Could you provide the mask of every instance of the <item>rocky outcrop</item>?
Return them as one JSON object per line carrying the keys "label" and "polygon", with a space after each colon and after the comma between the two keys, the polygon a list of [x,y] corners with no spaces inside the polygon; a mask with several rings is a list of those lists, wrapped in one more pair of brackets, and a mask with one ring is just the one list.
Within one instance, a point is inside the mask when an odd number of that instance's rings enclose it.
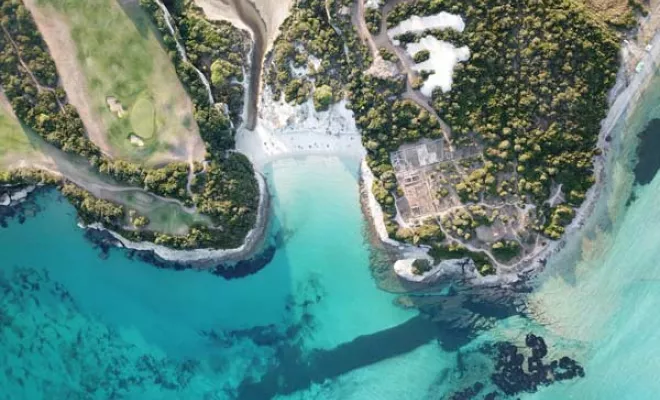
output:
{"label": "rocky outcrop", "polygon": [[513,395],[523,392],[535,392],[539,386],[545,386],[555,382],[572,379],[578,377],[584,377],[584,369],[574,360],[565,356],[558,360],[554,360],[547,364],[543,360],[548,353],[544,339],[531,333],[526,336],[525,344],[532,351],[532,355],[527,358],[527,373],[523,367],[525,356],[518,351],[518,347],[510,343],[501,343],[497,345],[496,372],[491,375],[491,380],[507,395]]}
{"label": "rocky outcrop", "polygon": [[21,225],[27,218],[36,214],[40,209],[38,205],[32,200],[35,197],[29,195],[41,188],[42,190],[46,186],[38,186],[32,185],[20,184],[18,185],[4,185],[0,186],[0,226],[4,227],[8,226],[8,220],[16,218]]}
{"label": "rocky outcrop", "polygon": [[394,263],[394,271],[400,277],[408,281],[415,282],[420,282],[431,283],[444,276],[446,277],[460,275],[470,278],[478,278],[479,276],[474,265],[474,261],[468,258],[445,260],[436,265],[432,265],[428,271],[419,274],[414,265],[416,261],[421,261],[422,259],[409,258],[398,260]]}
{"label": "rocky outcrop", "polygon": [[4,186],[0,187],[0,206],[11,206],[19,203],[25,201],[30,193],[31,193],[36,189],[36,185],[13,185],[11,186]]}

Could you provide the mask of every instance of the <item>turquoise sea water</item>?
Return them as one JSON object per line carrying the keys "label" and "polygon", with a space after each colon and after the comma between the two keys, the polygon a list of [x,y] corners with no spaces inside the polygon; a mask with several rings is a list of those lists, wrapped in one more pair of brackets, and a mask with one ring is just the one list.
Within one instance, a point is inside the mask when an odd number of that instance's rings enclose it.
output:
{"label": "turquoise sea water", "polygon": [[[584,232],[571,238],[566,249],[534,282],[534,290],[524,296],[524,313],[482,317],[471,316],[460,325],[481,330],[451,331],[448,323],[431,323],[415,308],[430,301],[407,300],[408,308],[398,306],[397,296],[380,289],[372,274],[375,251],[365,238],[365,223],[358,202],[357,161],[328,158],[310,158],[275,162],[265,170],[274,198],[274,232],[281,240],[272,262],[254,276],[228,281],[205,272],[163,270],[127,257],[117,248],[104,260],[76,225],[74,210],[51,191],[37,199],[43,210],[21,224],[13,219],[0,235],[0,399],[268,399],[437,399],[480,381],[488,385],[476,399],[487,393],[493,365],[481,346],[501,339],[520,345],[529,331],[544,336],[552,359],[568,355],[584,366],[586,377],[556,384],[515,398],[554,399],[655,399],[660,388],[660,317],[660,176],[644,186],[635,186],[632,171],[638,132],[659,113],[660,79],[656,80],[641,103],[622,120],[613,147],[612,178]],[[451,306],[451,290],[436,297],[447,300],[433,309],[434,317],[453,315],[460,306]]]}
{"label": "turquoise sea water", "polygon": [[[284,242],[269,265],[257,274],[230,282],[205,272],[163,270],[125,257],[120,250],[112,250],[108,259],[99,259],[99,250],[92,247],[75,223],[74,210],[52,192],[38,199],[43,210],[23,224],[11,220],[9,228],[0,230],[2,283],[6,291],[2,299],[0,353],[4,369],[0,368],[0,391],[8,398],[70,398],[76,393],[84,393],[80,398],[206,398],[230,398],[247,375],[258,377],[281,356],[276,352],[307,352],[316,349],[330,349],[359,337],[395,327],[415,317],[418,313],[394,305],[395,296],[377,289],[369,268],[370,249],[363,236],[364,222],[358,202],[357,162],[328,158],[281,161],[266,170],[274,197],[275,228],[282,233]],[[396,373],[404,379],[425,379],[431,382],[442,367],[442,355],[437,345],[428,344],[428,349],[420,349],[404,357],[381,363],[374,369],[349,377],[356,385],[353,398],[382,398],[384,393],[404,395],[409,389],[393,380],[380,380],[381,375]]]}

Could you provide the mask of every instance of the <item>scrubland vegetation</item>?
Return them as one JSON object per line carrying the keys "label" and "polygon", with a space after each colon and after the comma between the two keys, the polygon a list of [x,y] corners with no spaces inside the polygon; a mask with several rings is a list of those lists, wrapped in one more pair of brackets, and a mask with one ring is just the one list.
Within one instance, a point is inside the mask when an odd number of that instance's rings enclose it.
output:
{"label": "scrubland vegetation", "polygon": [[[414,15],[425,16],[444,11],[462,16],[467,26],[460,33],[450,29],[398,35],[403,46],[429,34],[458,46],[469,46],[471,58],[455,68],[451,92],[436,91],[428,102],[451,128],[453,146],[458,149],[476,145],[484,149],[479,163],[460,167],[465,171],[438,191],[438,199],[455,192],[466,206],[483,201],[509,201],[536,204],[538,211],[525,228],[556,240],[573,217],[572,209],[582,204],[587,190],[594,183],[592,158],[600,153],[595,147],[600,123],[607,111],[607,92],[614,85],[618,64],[618,38],[616,32],[573,3],[560,0],[525,1],[505,4],[487,0],[422,0],[400,3],[386,17],[390,27]],[[372,190],[384,210],[389,233],[398,239],[431,245],[437,258],[457,257],[469,253],[484,272],[492,271],[492,262],[482,253],[473,253],[456,244],[449,244],[441,230],[427,224],[410,232],[401,231],[393,221],[395,198],[402,195],[389,158],[389,153],[405,143],[415,142],[421,138],[443,138],[440,123],[418,103],[402,99],[406,87],[404,78],[380,79],[365,73],[371,61],[369,56],[346,58],[341,44],[342,36],[329,23],[343,20],[341,15],[330,13],[332,21],[320,1],[304,0],[297,3],[293,13],[286,21],[272,54],[272,64],[267,74],[267,81],[276,93],[283,93],[286,101],[301,103],[322,83],[331,86],[337,100],[341,92],[348,97],[368,153],[368,162],[376,178]],[[519,242],[501,241],[486,249],[502,262],[515,258],[520,253]],[[293,77],[292,68],[306,66],[310,56],[321,59],[321,69],[305,77]],[[463,231],[460,238],[474,239],[474,229],[487,222],[466,208],[472,231]],[[561,184],[564,202],[551,208],[544,204],[556,186]],[[367,11],[366,21],[370,31],[375,34],[380,20],[379,11]],[[415,62],[423,62],[430,55],[421,51],[413,57]],[[381,49],[382,56],[396,61],[397,57],[386,49]]]}
{"label": "scrubland vegetation", "polygon": [[[207,145],[209,157],[204,171],[198,170],[190,191],[186,189],[189,165],[185,163],[171,163],[157,170],[123,160],[109,158],[89,139],[76,109],[68,103],[47,47],[30,14],[19,0],[0,0],[2,34],[0,38],[0,83],[19,120],[47,141],[63,151],[84,157],[101,174],[108,175],[120,183],[141,188],[162,196],[178,198],[211,217],[212,227],[194,223],[185,236],[176,236],[150,231],[148,221],[129,211],[126,206],[98,199],[83,189],[68,183],[62,184],[61,189],[87,221],[99,221],[133,239],[148,240],[176,248],[215,247],[237,247],[254,224],[259,198],[258,187],[251,164],[243,155],[227,151],[233,147],[233,131],[228,117],[217,107],[209,105],[207,96],[199,96],[195,89],[200,85],[199,78],[185,70],[184,63],[175,63],[179,75],[193,98],[195,120]],[[200,47],[213,48],[224,55],[229,53],[215,43],[204,42],[205,38],[209,41],[223,37],[223,33],[212,29],[216,38],[205,36],[195,39]],[[144,230],[126,230],[124,225],[127,215],[134,226],[148,224]],[[14,180],[22,176],[20,172],[10,172],[6,178]],[[236,46],[234,35],[224,40],[227,45]],[[220,98],[223,92],[219,86],[233,86],[226,83],[216,82]],[[208,63],[209,74],[213,62]],[[200,52],[199,58],[207,57]]]}

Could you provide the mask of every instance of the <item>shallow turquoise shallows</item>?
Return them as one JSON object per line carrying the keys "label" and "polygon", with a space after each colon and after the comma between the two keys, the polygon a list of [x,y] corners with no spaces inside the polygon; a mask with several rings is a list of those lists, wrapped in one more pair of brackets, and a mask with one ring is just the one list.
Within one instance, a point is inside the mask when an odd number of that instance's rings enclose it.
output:
{"label": "shallow turquoise shallows", "polygon": [[[126,258],[120,250],[112,250],[108,260],[101,259],[76,224],[74,210],[53,192],[39,198],[44,210],[21,225],[14,221],[0,232],[3,284],[12,289],[3,297],[0,342],[0,357],[8,368],[0,369],[0,391],[13,399],[66,398],[77,392],[102,400],[114,394],[136,398],[231,398],[245,376],[260,376],[278,356],[274,351],[285,342],[305,353],[313,349],[331,349],[342,343],[405,323],[418,313],[394,305],[395,296],[379,290],[369,271],[369,246],[363,236],[365,224],[359,205],[356,161],[341,161],[335,158],[311,158],[276,162],[266,171],[274,197],[275,228],[285,240],[272,262],[259,273],[243,279],[228,281],[205,272],[164,270]],[[413,352],[358,371],[341,379],[352,387],[343,398],[424,397],[426,389],[443,368],[443,355],[436,343],[430,343]],[[315,384],[310,391],[330,390],[325,385]],[[412,380],[422,380],[421,392]]]}
{"label": "shallow turquoise shallows", "polygon": [[[655,79],[643,101],[621,121],[610,155],[613,159],[607,187],[584,231],[570,238],[568,246],[535,281],[535,289],[527,298],[527,315],[510,317],[496,322],[455,352],[444,351],[415,310],[398,307],[395,295],[379,290],[369,268],[373,250],[365,239],[365,223],[358,203],[357,162],[332,158],[309,158],[275,162],[265,170],[274,198],[273,234],[279,234],[278,248],[271,263],[251,277],[229,281],[201,271],[167,271],[126,257],[124,251],[113,249],[105,261],[76,225],[73,208],[52,191],[38,197],[43,210],[23,224],[13,221],[0,234],[0,399],[262,399],[272,397],[284,399],[433,400],[478,381],[487,383],[492,367],[486,356],[477,351],[482,344],[504,339],[519,345],[528,331],[543,335],[550,347],[549,359],[570,355],[585,367],[586,377],[542,388],[538,392],[516,396],[525,399],[635,400],[658,399],[660,391],[660,251],[660,175],[644,187],[635,187],[631,171],[638,134],[651,118],[660,117],[660,79]],[[628,202],[633,191],[637,200]],[[407,340],[417,344],[406,348]]]}

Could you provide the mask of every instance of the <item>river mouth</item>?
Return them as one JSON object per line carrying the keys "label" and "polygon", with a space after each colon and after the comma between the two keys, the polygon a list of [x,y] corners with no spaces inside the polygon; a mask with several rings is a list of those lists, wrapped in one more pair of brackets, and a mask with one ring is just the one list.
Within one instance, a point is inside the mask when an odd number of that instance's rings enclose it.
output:
{"label": "river mouth", "polygon": [[255,130],[258,108],[258,104],[261,86],[261,76],[263,68],[263,62],[266,51],[266,34],[267,28],[254,3],[249,0],[229,0],[229,2],[235,9],[240,19],[252,30],[253,46],[250,56],[250,76],[247,89],[246,116],[244,127],[249,130]]}

